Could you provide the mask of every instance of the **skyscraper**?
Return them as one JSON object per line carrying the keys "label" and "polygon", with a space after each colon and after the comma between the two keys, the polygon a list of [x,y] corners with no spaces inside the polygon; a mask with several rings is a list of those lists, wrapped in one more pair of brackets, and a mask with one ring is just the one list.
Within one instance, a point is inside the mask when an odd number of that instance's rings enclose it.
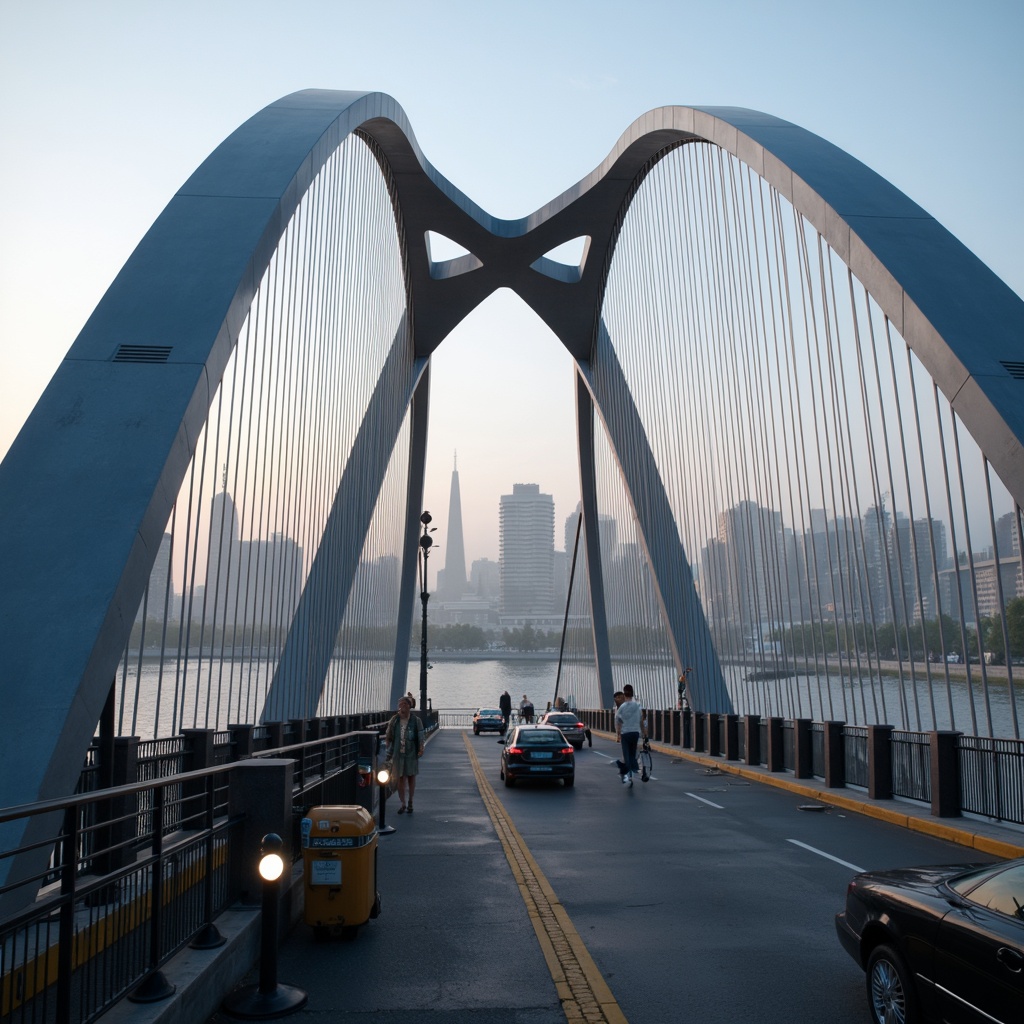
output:
{"label": "skyscraper", "polygon": [[538,484],[514,484],[512,494],[500,497],[499,516],[502,614],[507,615],[550,615],[554,610],[554,503],[551,494],[542,494]]}
{"label": "skyscraper", "polygon": [[446,540],[444,552],[445,556],[444,568],[438,575],[438,601],[459,601],[467,591],[466,565],[463,534],[460,488],[456,452],[451,482]]}

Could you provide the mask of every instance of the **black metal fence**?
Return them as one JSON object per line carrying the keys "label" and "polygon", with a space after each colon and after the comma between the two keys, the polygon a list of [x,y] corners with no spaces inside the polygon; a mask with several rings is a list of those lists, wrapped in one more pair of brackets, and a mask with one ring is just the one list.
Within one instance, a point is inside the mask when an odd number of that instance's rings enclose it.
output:
{"label": "black metal fence", "polygon": [[[76,796],[0,811],[0,826],[19,828],[27,838],[17,847],[0,851],[0,861],[7,862],[6,883],[0,887],[0,1020],[14,1024],[89,1024],[122,998],[151,1002],[171,994],[160,968],[186,944],[204,948],[220,944],[215,917],[243,895],[250,851],[242,848],[247,815],[232,810],[232,774],[261,757],[292,759],[293,856],[299,856],[300,844],[294,840],[302,813],[317,804],[357,802],[356,789],[367,753],[377,751],[377,736],[391,716],[383,713],[234,728],[226,732],[193,729],[174,739],[141,743],[135,738],[107,741],[102,752],[90,750]],[[100,777],[115,779],[112,787],[97,788]]]}
{"label": "black metal fence", "polygon": [[[668,710],[648,712],[648,730],[655,740],[713,756],[792,773],[798,777],[823,779],[829,787],[857,786],[878,799],[905,798],[929,804],[933,815],[944,817],[972,813],[1003,822],[1024,824],[1024,740],[979,738],[955,732],[915,732],[896,730],[887,725],[853,726],[837,722],[694,713]],[[614,732],[613,713],[606,710],[583,710],[578,715],[591,728]]]}

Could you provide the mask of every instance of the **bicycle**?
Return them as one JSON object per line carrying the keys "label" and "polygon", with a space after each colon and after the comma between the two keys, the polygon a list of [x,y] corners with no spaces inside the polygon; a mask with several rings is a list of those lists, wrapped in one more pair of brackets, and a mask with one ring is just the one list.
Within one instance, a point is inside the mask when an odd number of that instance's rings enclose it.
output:
{"label": "bicycle", "polygon": [[645,737],[643,743],[642,747],[638,754],[637,758],[641,771],[641,781],[645,783],[649,781],[652,776],[653,762],[649,739]]}

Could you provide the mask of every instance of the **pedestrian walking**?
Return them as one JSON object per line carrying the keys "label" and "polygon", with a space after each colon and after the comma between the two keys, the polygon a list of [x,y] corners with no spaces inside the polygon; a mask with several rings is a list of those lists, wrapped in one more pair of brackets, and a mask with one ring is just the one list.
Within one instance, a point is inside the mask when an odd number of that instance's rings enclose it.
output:
{"label": "pedestrian walking", "polygon": [[[385,732],[386,756],[392,762],[400,803],[397,814],[412,813],[419,759],[424,751],[424,727],[419,717],[411,714],[412,706],[408,697],[403,697],[398,700],[397,713],[390,721]],[[408,803],[405,795],[408,787]]]}
{"label": "pedestrian walking", "polygon": [[640,771],[636,756],[638,744],[642,734],[646,740],[646,723],[641,705],[635,700],[632,686],[628,683],[623,689],[624,700],[615,712],[616,735],[621,744],[622,754],[622,784],[632,787],[633,783],[633,773]]}
{"label": "pedestrian walking", "polygon": [[527,724],[532,723],[534,712],[534,706],[526,694],[524,694],[520,706],[520,719]]}
{"label": "pedestrian walking", "polygon": [[507,731],[510,721],[512,704],[510,695],[506,689],[499,698],[499,708],[502,714],[503,720],[503,733]]}

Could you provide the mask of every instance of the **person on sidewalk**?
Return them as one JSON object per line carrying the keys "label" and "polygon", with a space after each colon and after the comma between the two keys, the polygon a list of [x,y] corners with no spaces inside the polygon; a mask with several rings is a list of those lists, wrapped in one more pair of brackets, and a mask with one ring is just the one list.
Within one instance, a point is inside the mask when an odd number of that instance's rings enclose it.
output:
{"label": "person on sidewalk", "polygon": [[621,771],[623,784],[631,787],[633,783],[633,772],[640,772],[636,754],[641,734],[646,738],[646,725],[642,707],[634,698],[634,690],[628,683],[623,689],[624,700],[615,712],[616,735],[622,747]]}
{"label": "person on sidewalk", "polygon": [[[401,697],[398,702],[398,711],[388,724],[385,735],[385,741],[388,759],[392,761],[400,803],[397,814],[412,813],[419,759],[424,751],[424,729],[420,718],[411,714],[412,706],[408,697]],[[408,785],[408,804],[406,800],[406,789]]]}
{"label": "person on sidewalk", "polygon": [[510,695],[506,688],[499,699],[499,706],[503,719],[503,735],[507,730],[510,722],[512,703]]}

